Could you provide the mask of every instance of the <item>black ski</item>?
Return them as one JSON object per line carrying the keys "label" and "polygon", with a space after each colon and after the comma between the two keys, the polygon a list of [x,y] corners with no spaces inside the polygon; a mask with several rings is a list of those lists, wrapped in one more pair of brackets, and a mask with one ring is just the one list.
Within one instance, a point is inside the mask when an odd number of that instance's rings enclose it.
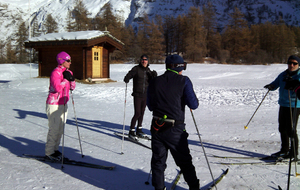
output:
{"label": "black ski", "polygon": [[[263,162],[232,162],[234,163],[226,162],[219,162],[216,164],[229,165],[284,165],[289,164],[289,160],[285,159],[281,160],[266,160]],[[299,162],[298,160],[297,165],[300,165],[300,161]]]}
{"label": "black ski", "polygon": [[120,137],[125,137],[123,138],[129,141],[133,142],[139,145],[149,149],[151,150],[151,147],[148,146],[144,144],[138,140],[134,140],[134,139],[128,137],[128,134],[124,133],[124,136],[123,133],[117,132],[115,132],[115,136],[116,135]]}
{"label": "black ski", "polygon": [[170,190],[174,190],[175,189],[180,178],[182,174],[181,170],[180,172],[179,170],[174,180],[170,189]]}
{"label": "black ski", "polygon": [[224,171],[223,172],[219,177],[214,180],[214,182],[212,182],[213,184],[209,186],[206,190],[210,190],[218,184],[224,177],[228,172],[230,170],[228,168]]}
{"label": "black ski", "polygon": [[[114,166],[106,166],[95,164],[84,162],[79,161],[71,160],[67,158],[64,158],[63,164],[70,165],[85,167],[99,169],[112,170],[116,167]],[[22,158],[33,159],[44,162],[57,163],[61,163],[61,161],[53,161],[48,159],[44,156],[37,155],[23,154],[24,155],[20,156]]]}
{"label": "black ski", "polygon": [[249,156],[225,156],[211,155],[216,158],[229,159],[246,159],[261,160],[276,160],[277,158],[270,156],[253,157]]}
{"label": "black ski", "polygon": [[[227,168],[226,170],[222,172],[222,173],[218,178],[214,179],[214,182],[210,182],[213,184],[211,185],[205,190],[210,190],[218,184],[224,177],[228,172],[230,170]],[[170,190],[174,190],[182,174],[182,173],[183,172],[179,171],[173,182],[171,187]]]}

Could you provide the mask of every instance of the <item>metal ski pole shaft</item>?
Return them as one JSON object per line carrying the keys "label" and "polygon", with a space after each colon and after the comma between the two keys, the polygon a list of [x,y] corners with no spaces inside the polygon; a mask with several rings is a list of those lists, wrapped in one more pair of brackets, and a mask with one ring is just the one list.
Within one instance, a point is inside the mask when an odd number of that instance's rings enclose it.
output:
{"label": "metal ski pole shaft", "polygon": [[61,169],[65,168],[64,167],[63,165],[64,159],[64,141],[65,127],[65,122],[66,118],[65,115],[65,111],[66,105],[65,107],[66,103],[66,98],[64,95],[64,100],[63,115],[63,132],[62,136],[63,134],[62,143],[62,156],[61,165]]}
{"label": "metal ski pole shaft", "polygon": [[75,120],[77,129],[78,136],[80,148],[82,159],[84,157],[82,149],[81,140],[79,130],[77,119],[75,108],[74,101],[72,93],[72,89],[71,91],[71,95],[73,107]]}
{"label": "metal ski pole shaft", "polygon": [[203,145],[202,140],[200,136],[200,135],[196,122],[192,109],[190,109],[191,114],[194,122],[197,133],[202,147],[205,158],[210,172],[213,182],[215,188],[217,189],[217,188],[214,177],[213,176],[212,172],[207,156]]}
{"label": "metal ski pole shaft", "polygon": [[125,127],[125,118],[126,108],[126,104],[127,90],[127,84],[126,82],[125,93],[125,98],[124,107],[124,111],[123,126],[123,132],[122,141],[121,150],[121,154],[124,154],[123,151],[124,135]]}
{"label": "metal ski pole shaft", "polygon": [[[291,144],[293,148],[294,155],[295,163],[295,173],[296,177],[300,176],[300,174],[297,173],[297,160],[296,149],[295,138],[297,134],[296,133],[297,124],[296,120],[297,122],[298,113],[297,106],[297,102],[298,100],[297,95],[296,95],[294,111],[292,119],[291,118],[292,131]],[[291,117],[292,115],[291,109],[290,109],[290,110],[291,115],[290,113]],[[289,99],[290,97],[290,90],[289,92]],[[290,107],[291,108],[291,104],[290,102]]]}
{"label": "metal ski pole shaft", "polygon": [[152,169],[150,169],[150,170],[147,181],[144,183],[147,185],[149,185],[149,181],[151,173],[152,173]]}
{"label": "metal ski pole shaft", "polygon": [[289,166],[288,175],[287,190],[289,190],[290,184],[291,167],[292,159],[292,152],[294,153],[295,161],[295,172],[296,178],[298,174],[297,171],[297,158],[295,150],[295,143],[294,139],[295,133],[296,124],[297,110],[297,95],[295,101],[295,106],[293,112],[292,111],[291,101],[290,90],[288,90],[289,99],[290,107],[291,124],[292,130],[292,136],[290,138],[291,145],[293,148],[293,150],[291,150],[290,155]]}
{"label": "metal ski pole shaft", "polygon": [[255,111],[250,119],[246,125],[245,127],[244,125],[244,129],[247,129],[249,124],[254,116],[261,105],[266,97],[270,90],[267,91],[267,92],[260,103]]}

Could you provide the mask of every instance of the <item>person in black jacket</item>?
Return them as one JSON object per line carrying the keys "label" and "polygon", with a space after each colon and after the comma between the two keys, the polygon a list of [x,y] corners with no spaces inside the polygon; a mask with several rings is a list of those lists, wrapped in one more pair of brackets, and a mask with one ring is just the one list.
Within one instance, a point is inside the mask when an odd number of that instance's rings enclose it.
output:
{"label": "person in black jacket", "polygon": [[[152,78],[156,77],[157,75],[156,71],[152,71],[149,69],[148,56],[146,55],[142,55],[140,59],[140,61],[139,65],[135,66],[128,72],[124,78],[124,82],[128,84],[129,80],[133,78],[133,91],[132,95],[134,98],[134,115],[132,118],[130,126],[129,135],[130,138],[137,139],[137,137],[145,138],[146,135],[143,133],[142,128],[142,123],[145,109],[146,105],[147,95],[147,89],[149,82]],[[137,121],[138,123],[136,133],[135,131],[135,127]]]}
{"label": "person in black jacket", "polygon": [[192,162],[192,159],[188,145],[188,139],[187,141],[188,134],[185,129],[185,125],[184,121],[185,117],[185,104],[191,109],[196,109],[199,105],[198,100],[193,89],[192,83],[188,77],[182,75],[182,70],[185,70],[186,64],[183,59],[183,58],[178,55],[169,55],[165,61],[167,70],[164,74],[153,79],[150,83],[148,88],[147,105],[150,111],[153,111],[153,117],[151,127],[151,132],[152,136],[151,140],[152,154],[151,164],[152,174],[152,184],[155,188],[155,190],[162,190],[166,189],[164,182],[164,172],[166,168],[166,162],[169,149],[177,166],[179,166],[186,182],[189,186],[189,190],[199,190],[199,179],[197,178],[195,168]]}

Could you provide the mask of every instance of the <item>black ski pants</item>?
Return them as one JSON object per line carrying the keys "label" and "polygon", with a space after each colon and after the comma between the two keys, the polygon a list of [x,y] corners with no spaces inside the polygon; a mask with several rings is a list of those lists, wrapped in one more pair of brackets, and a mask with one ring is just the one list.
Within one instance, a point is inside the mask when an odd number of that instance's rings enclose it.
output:
{"label": "black ski pants", "polygon": [[[289,146],[290,144],[290,138],[293,137],[294,139],[296,154],[297,156],[298,154],[298,142],[297,127],[296,127],[294,132],[292,129],[291,119],[292,119],[294,114],[295,108],[292,108],[292,116],[291,116],[289,107],[284,107],[280,106],[279,111],[279,130],[281,137],[281,151],[284,152],[288,152],[290,148]],[[296,111],[296,118],[294,118],[293,123],[294,121],[296,126],[297,126],[298,118],[300,114],[300,108],[297,108]],[[291,147],[291,150],[294,151],[294,145],[292,143]]]}
{"label": "black ski pants", "polygon": [[152,173],[152,185],[157,189],[163,189],[165,185],[164,182],[164,172],[167,166],[166,162],[168,154],[169,149],[173,157],[176,164],[181,170],[185,180],[188,184],[190,189],[199,189],[199,181],[197,178],[195,168],[192,163],[192,159],[188,145],[188,139],[187,141],[188,134],[185,130],[185,124],[180,124],[162,132],[155,133],[154,131],[152,134],[152,141],[151,139],[152,153],[151,165]]}
{"label": "black ski pants", "polygon": [[146,106],[147,100],[147,96],[143,97],[140,97],[134,96],[134,115],[131,121],[130,129],[135,129],[136,122],[138,121],[138,125],[136,126],[140,127],[142,126],[143,116],[144,118],[144,113]]}

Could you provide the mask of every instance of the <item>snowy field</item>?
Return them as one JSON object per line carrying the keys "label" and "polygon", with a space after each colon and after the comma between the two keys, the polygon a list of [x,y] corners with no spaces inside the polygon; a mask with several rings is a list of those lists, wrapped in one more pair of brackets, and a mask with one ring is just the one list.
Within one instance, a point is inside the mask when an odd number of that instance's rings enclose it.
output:
{"label": "snowy field", "polygon": [[[115,136],[113,132],[122,132],[124,115],[125,91],[124,75],[135,65],[131,64],[114,64],[110,66],[111,79],[118,82],[99,84],[83,84],[77,83],[77,88],[73,91],[73,95],[84,157],[81,156],[72,101],[68,102],[69,108],[68,119],[65,131],[65,156],[71,159],[111,166],[116,166],[115,170],[110,171],[65,165],[63,171],[60,164],[45,163],[33,160],[17,157],[23,153],[43,155],[47,131],[47,118],[45,112],[45,103],[48,92],[49,78],[35,78],[38,74],[37,65],[21,64],[0,64],[0,177],[1,190],[45,189],[62,190],[66,189],[79,190],[87,189],[92,190],[100,189],[113,190],[148,190],[153,189],[150,178],[150,185],[145,185],[149,175],[151,154],[150,150],[125,140],[123,146],[124,155],[120,155],[122,148],[122,139]],[[278,184],[286,190],[288,177],[288,165],[222,165],[217,162],[248,162],[252,160],[222,159],[212,157],[213,154],[227,156],[265,156],[280,150],[280,139],[277,122],[278,110],[278,91],[269,93],[246,130],[244,128],[267,91],[263,86],[274,80],[278,74],[287,68],[285,64],[240,66],[234,65],[202,64],[189,64],[184,74],[190,77],[200,104],[198,109],[193,111],[213,175],[217,177],[223,170],[229,168],[229,173],[217,186],[218,190],[236,189],[241,190],[270,190],[278,189]],[[186,127],[189,134],[190,149],[200,182],[201,190],[206,189],[212,180],[190,111],[186,108]],[[125,117],[126,133],[129,129],[129,124],[133,114],[132,87],[132,80],[128,85]],[[172,182],[177,173],[178,168],[175,164],[170,154],[167,162],[168,166],[165,172],[166,185],[169,189]],[[300,178],[295,178],[295,165],[292,165],[290,189],[294,190],[300,188]],[[146,109],[143,125],[146,133],[150,135],[149,127],[152,115],[150,111]],[[159,75],[164,73],[165,65],[151,65],[150,68],[156,70]],[[178,184],[177,190],[189,189],[182,177]],[[149,146],[151,142],[143,142]]]}

